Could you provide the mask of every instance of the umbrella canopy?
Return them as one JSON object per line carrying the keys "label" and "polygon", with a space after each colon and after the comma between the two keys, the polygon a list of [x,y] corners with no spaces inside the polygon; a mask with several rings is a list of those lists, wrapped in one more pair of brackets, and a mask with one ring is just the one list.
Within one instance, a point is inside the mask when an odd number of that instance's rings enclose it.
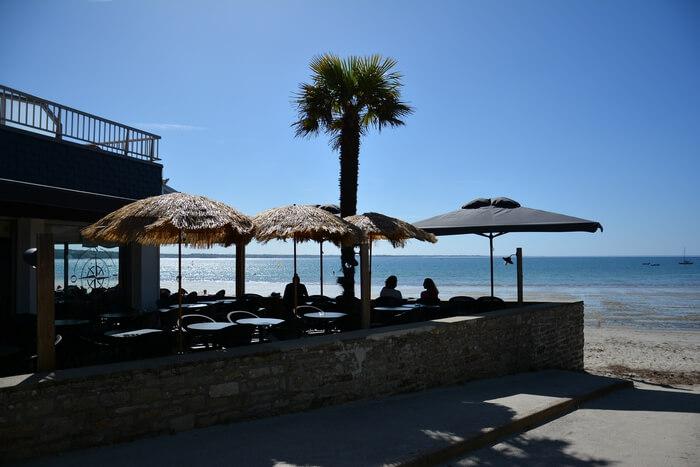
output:
{"label": "umbrella canopy", "polygon": [[459,209],[414,223],[414,226],[421,228],[438,236],[444,235],[475,234],[488,237],[490,241],[491,295],[494,295],[493,262],[493,239],[498,236],[512,232],[595,232],[599,229],[603,230],[602,225],[597,222],[552,212],[523,207],[516,201],[503,197],[497,198],[478,198],[464,205]]}
{"label": "umbrella canopy", "polygon": [[501,197],[492,199],[486,198],[478,198],[466,204],[460,209],[433,217],[414,223],[415,226],[439,236],[473,233],[478,234],[521,232],[595,232],[603,229],[600,223],[557,213],[523,207],[517,202],[507,198]]}
{"label": "umbrella canopy", "polygon": [[337,245],[350,246],[359,243],[362,239],[362,233],[358,228],[335,215],[323,209],[307,205],[291,205],[269,209],[260,213],[252,218],[256,230],[255,239],[263,243],[273,240],[281,240],[292,239],[298,242],[311,240],[316,241],[331,241]]}
{"label": "umbrella canopy", "polygon": [[360,228],[370,241],[383,240],[387,240],[391,243],[393,247],[404,247],[406,240],[413,239],[434,243],[438,241],[434,234],[428,232],[409,223],[396,218],[373,212],[369,212],[361,215],[350,216],[344,219]]}
{"label": "umbrella canopy", "polygon": [[178,193],[171,193],[147,198],[133,202],[109,214],[81,231],[84,238],[96,242],[125,244],[131,242],[149,245],[176,244],[180,242],[193,246],[209,247],[214,244],[230,245],[236,243],[247,243],[252,239],[254,232],[252,219],[223,203],[201,196]]}

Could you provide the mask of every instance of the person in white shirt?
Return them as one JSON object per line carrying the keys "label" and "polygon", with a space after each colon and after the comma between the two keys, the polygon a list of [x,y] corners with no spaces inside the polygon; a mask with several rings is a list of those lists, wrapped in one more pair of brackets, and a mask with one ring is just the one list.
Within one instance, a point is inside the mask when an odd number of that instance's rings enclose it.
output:
{"label": "person in white shirt", "polygon": [[396,290],[398,280],[396,276],[392,275],[386,279],[385,283],[385,287],[383,287],[380,293],[380,297],[389,297],[401,300],[402,299],[402,295],[400,291]]}

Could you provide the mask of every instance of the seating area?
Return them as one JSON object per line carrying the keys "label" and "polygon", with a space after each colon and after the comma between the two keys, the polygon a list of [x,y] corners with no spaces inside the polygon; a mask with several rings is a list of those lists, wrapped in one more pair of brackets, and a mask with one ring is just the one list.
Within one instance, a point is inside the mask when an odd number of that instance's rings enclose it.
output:
{"label": "seating area", "polygon": [[[272,341],[304,338],[361,329],[360,299],[346,300],[341,296],[335,298],[314,294],[294,310],[286,307],[280,297],[246,294],[240,297],[226,297],[223,290],[211,295],[182,291],[182,315],[177,294],[162,288],[157,311],[142,312],[104,301],[102,308],[85,300],[67,300],[64,294],[57,295],[57,311],[55,320],[57,368],[67,368],[168,355],[181,351],[192,352],[223,349]],[[372,301],[371,327],[389,326],[453,316],[487,312],[505,307],[504,302],[497,297],[471,297],[457,296],[439,304],[423,304],[415,300],[400,300],[384,297]],[[0,352],[0,376],[36,372],[36,315],[16,314],[11,321],[2,325]]]}

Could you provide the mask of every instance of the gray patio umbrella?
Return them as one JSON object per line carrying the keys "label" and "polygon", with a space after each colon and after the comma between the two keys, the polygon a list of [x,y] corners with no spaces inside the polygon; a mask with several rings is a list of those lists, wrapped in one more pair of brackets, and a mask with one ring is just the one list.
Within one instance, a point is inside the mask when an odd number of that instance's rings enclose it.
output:
{"label": "gray patio umbrella", "polygon": [[490,248],[491,296],[494,296],[493,262],[493,239],[504,234],[514,232],[595,232],[599,229],[603,230],[602,225],[597,222],[552,212],[523,207],[517,202],[508,198],[501,197],[497,198],[478,198],[466,204],[459,209],[414,223],[415,226],[439,236],[465,234],[475,234],[489,238]]}

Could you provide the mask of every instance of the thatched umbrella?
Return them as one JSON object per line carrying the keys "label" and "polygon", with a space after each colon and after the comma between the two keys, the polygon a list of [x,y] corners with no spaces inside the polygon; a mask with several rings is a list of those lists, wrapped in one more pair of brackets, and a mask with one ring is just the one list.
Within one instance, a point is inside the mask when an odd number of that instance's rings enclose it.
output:
{"label": "thatched umbrella", "polygon": [[109,214],[81,231],[84,238],[92,242],[126,244],[131,242],[154,246],[168,244],[178,244],[178,277],[179,317],[182,313],[181,298],[182,281],[181,266],[181,256],[182,244],[197,247],[209,247],[215,244],[231,245],[248,243],[254,235],[254,227],[251,218],[240,213],[226,204],[200,196],[176,192],[147,198],[131,203]]}
{"label": "thatched umbrella", "polygon": [[405,246],[406,240],[413,239],[434,243],[438,242],[436,236],[412,225],[412,224],[396,218],[373,212],[370,212],[360,215],[349,216],[344,219],[355,225],[362,230],[364,234],[369,241],[369,267],[371,273],[372,261],[372,242],[379,240],[388,240],[394,248]]}
{"label": "thatched umbrella", "polygon": [[[310,240],[317,241],[330,241],[341,246],[349,246],[357,244],[362,240],[363,236],[362,232],[352,224],[325,210],[314,206],[306,205],[290,205],[266,210],[253,217],[253,221],[255,228],[255,238],[260,242],[265,243],[271,240],[283,240],[292,239],[294,247],[294,258],[293,262],[294,274],[297,275],[297,243]],[[294,300],[294,308],[297,308],[297,295],[295,289]]]}

